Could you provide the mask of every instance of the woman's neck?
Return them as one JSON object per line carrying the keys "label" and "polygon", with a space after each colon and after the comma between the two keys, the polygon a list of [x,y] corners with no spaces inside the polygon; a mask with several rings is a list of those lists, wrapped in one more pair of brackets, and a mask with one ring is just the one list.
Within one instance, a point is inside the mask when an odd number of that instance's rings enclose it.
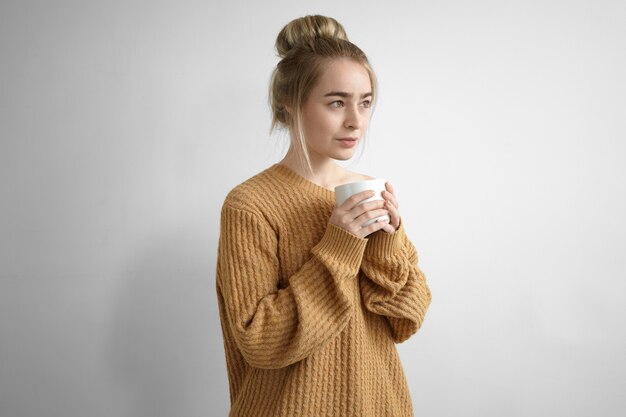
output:
{"label": "woman's neck", "polygon": [[345,169],[338,165],[333,158],[329,158],[319,159],[311,158],[311,165],[313,170],[313,174],[310,173],[307,167],[302,165],[297,158],[292,152],[288,152],[286,156],[279,162],[280,165],[284,165],[308,180],[326,188],[332,187],[340,181],[345,174]]}

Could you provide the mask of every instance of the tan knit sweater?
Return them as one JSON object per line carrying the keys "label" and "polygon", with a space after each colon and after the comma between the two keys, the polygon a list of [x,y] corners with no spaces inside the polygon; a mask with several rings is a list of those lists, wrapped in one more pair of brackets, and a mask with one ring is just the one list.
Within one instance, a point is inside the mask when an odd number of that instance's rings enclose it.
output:
{"label": "tan knit sweater", "polygon": [[216,284],[229,382],[231,407],[230,416],[255,417],[301,416],[306,417],[401,417],[413,415],[411,398],[395,344],[406,340],[419,329],[432,297],[419,267],[416,250],[406,235],[402,223],[394,234],[378,231],[362,239],[328,222],[335,205],[335,193],[310,181],[283,165],[275,164],[230,190],[222,206]]}

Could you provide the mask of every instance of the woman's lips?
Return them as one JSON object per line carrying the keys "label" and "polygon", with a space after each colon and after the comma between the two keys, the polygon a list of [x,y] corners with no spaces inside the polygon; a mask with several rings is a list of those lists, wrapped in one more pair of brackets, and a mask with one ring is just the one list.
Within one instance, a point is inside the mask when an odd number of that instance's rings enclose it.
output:
{"label": "woman's lips", "polygon": [[358,140],[357,138],[340,138],[342,139],[337,139],[344,145],[342,146],[347,147],[349,148],[354,146],[357,144]]}

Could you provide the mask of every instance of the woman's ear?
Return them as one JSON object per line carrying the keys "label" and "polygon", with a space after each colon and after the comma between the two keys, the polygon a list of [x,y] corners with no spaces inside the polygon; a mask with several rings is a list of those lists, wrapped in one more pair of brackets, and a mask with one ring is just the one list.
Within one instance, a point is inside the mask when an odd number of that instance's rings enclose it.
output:
{"label": "woman's ear", "polygon": [[284,108],[287,113],[289,113],[290,116],[294,116],[293,115],[292,107],[287,105],[285,105]]}

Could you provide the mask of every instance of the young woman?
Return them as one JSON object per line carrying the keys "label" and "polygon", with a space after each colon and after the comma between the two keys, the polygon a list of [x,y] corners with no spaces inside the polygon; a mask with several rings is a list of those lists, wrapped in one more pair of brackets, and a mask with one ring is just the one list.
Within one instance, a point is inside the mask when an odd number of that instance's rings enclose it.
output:
{"label": "young woman", "polygon": [[[413,416],[411,397],[395,345],[406,340],[419,329],[432,297],[419,266],[416,250],[405,234],[393,189],[389,183],[383,200],[358,204],[373,195],[366,191],[355,195],[336,208],[334,186],[370,178],[341,168],[334,160],[350,160],[367,128],[376,91],[375,77],[365,54],[347,39],[344,29],[335,19],[321,16],[307,16],[288,23],[279,34],[275,45],[281,58],[271,80],[270,102],[273,114],[272,127],[281,126],[289,130],[292,143],[284,159],[231,189],[222,206],[216,282],[230,390],[231,416],[394,417]],[[363,227],[364,222],[388,213],[390,220]]]}

